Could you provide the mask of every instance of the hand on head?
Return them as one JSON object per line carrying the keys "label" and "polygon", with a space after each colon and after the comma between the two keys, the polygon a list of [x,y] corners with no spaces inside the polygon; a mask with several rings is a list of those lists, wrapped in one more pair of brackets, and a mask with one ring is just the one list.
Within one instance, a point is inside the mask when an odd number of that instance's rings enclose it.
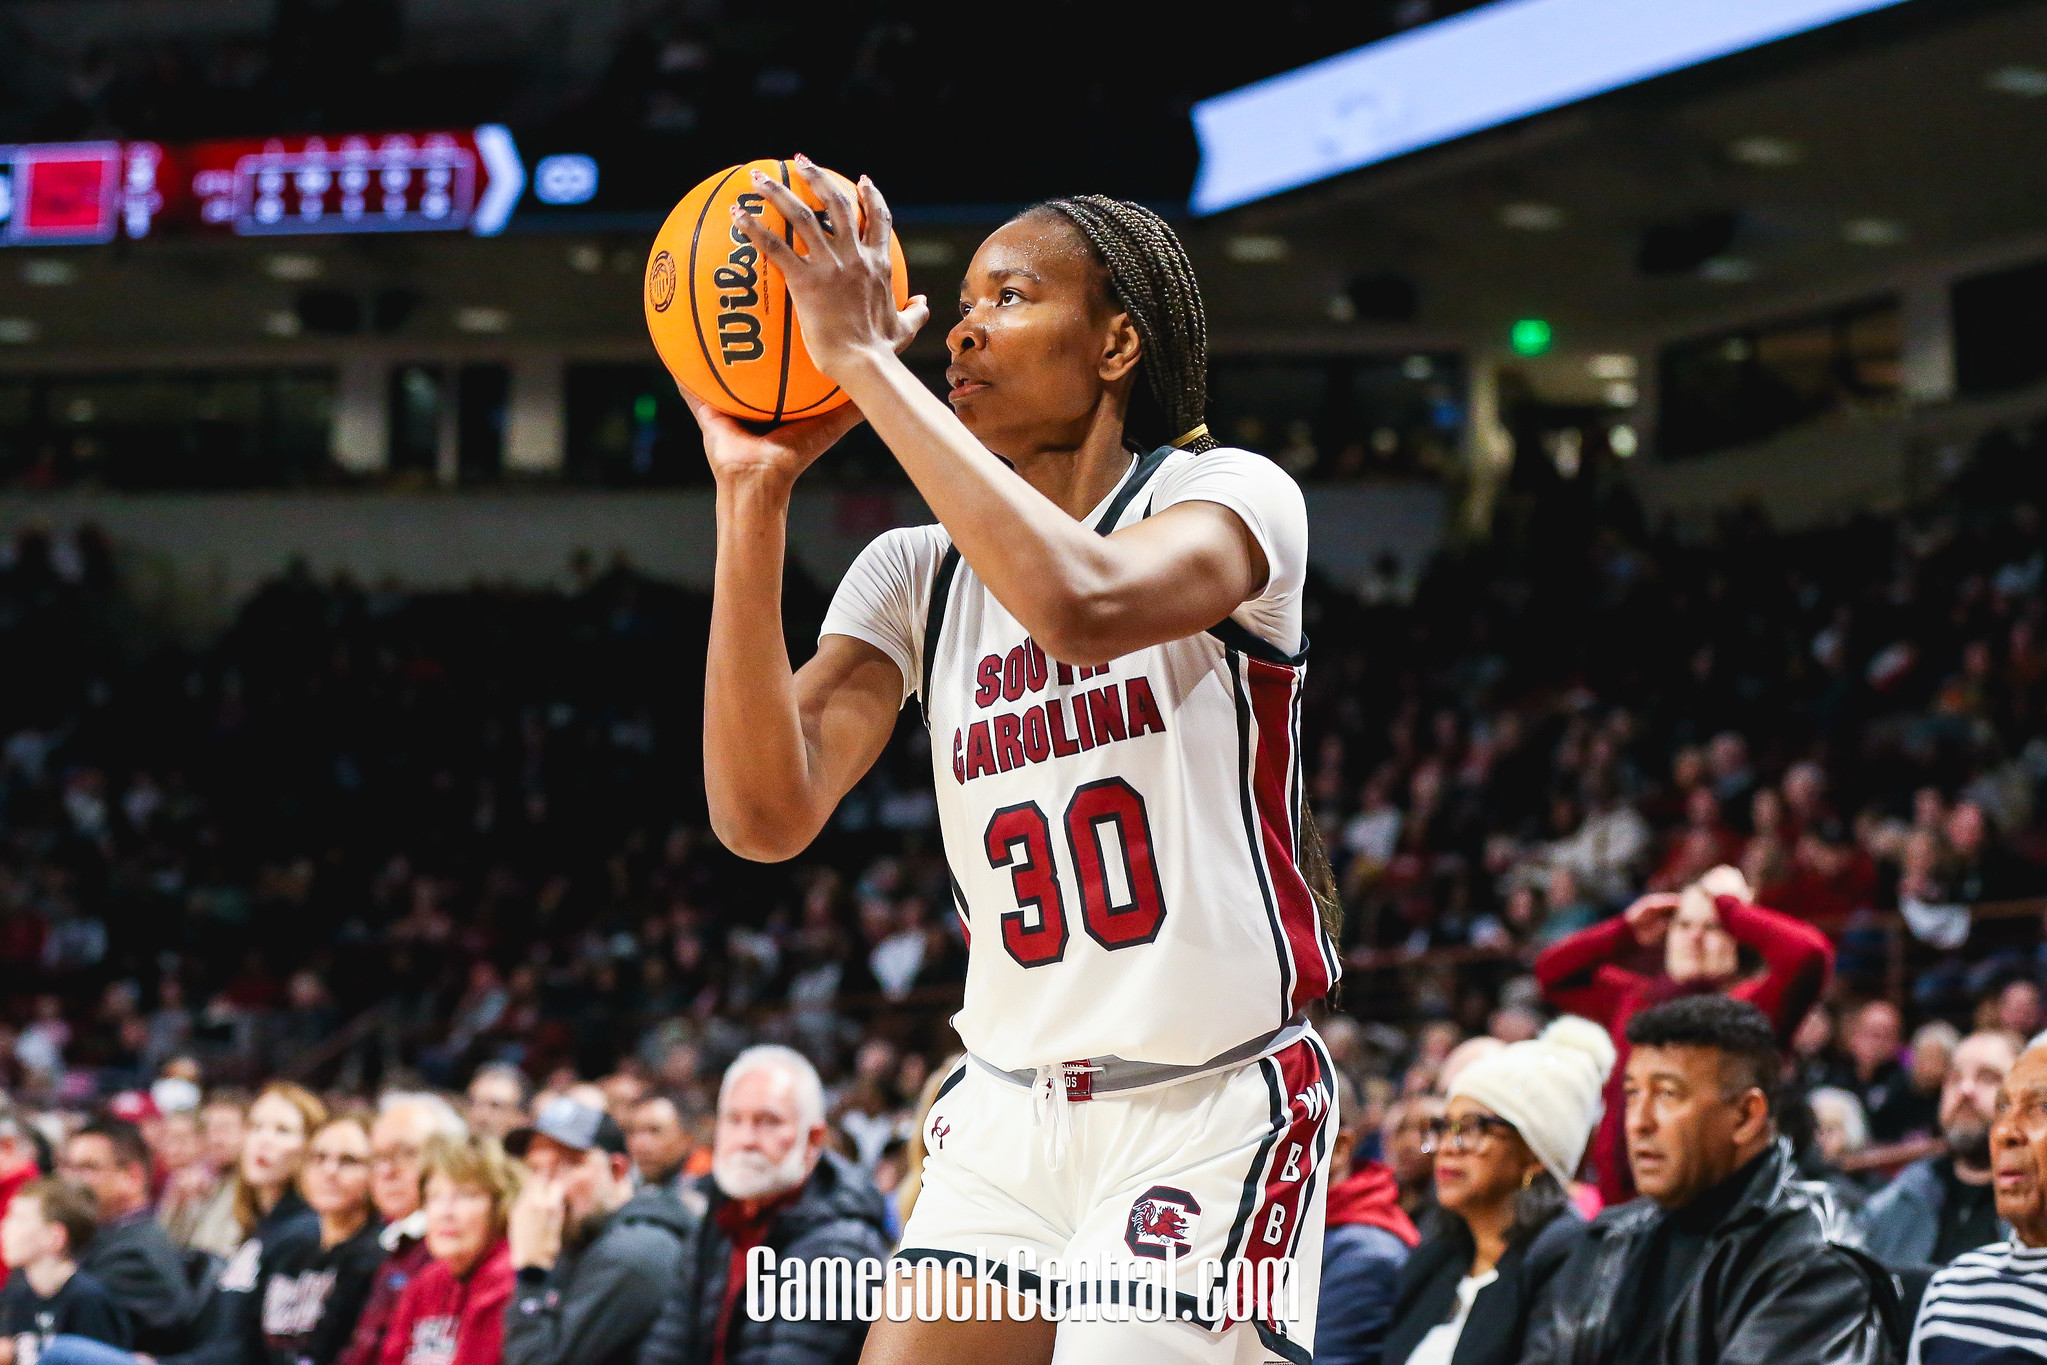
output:
{"label": "hand on head", "polygon": [[1661,944],[1679,907],[1681,897],[1676,893],[1650,893],[1637,898],[1623,913],[1624,920],[1633,932],[1638,943],[1645,948],[1652,948]]}

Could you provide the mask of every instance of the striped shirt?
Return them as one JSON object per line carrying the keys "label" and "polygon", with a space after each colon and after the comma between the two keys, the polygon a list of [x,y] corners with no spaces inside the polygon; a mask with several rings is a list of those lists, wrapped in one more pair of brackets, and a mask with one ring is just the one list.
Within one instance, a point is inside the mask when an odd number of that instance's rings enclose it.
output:
{"label": "striped shirt", "polygon": [[2002,1242],[1965,1253],[1934,1275],[1923,1300],[1913,1334],[1907,1365],[2038,1365],[2047,1359],[2047,1249]]}

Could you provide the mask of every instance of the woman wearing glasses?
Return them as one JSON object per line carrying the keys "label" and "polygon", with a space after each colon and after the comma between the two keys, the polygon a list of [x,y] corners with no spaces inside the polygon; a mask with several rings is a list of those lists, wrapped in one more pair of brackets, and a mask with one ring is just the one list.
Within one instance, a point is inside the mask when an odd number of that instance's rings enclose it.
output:
{"label": "woman wearing glasses", "polygon": [[1601,1112],[1601,1091],[1616,1054],[1605,1030],[1582,1018],[1567,1016],[1553,1023],[1536,1039],[1511,1045],[1466,1067],[1452,1083],[1445,1114],[1431,1121],[1426,1139],[1433,1148],[1437,1200],[1444,1212],[1441,1231],[1417,1248],[1404,1268],[1393,1321],[1383,1346],[1382,1365],[1509,1365],[1521,1357],[1523,1335],[1549,1281],[1584,1236],[1585,1224],[1570,1205],[1567,1191]]}
{"label": "woman wearing glasses", "polygon": [[329,1365],[348,1343],[384,1254],[378,1239],[380,1224],[370,1196],[371,1139],[363,1119],[352,1115],[330,1120],[315,1131],[298,1179],[302,1196],[318,1218],[317,1233],[309,1230],[279,1247],[276,1263],[263,1288],[263,1330],[268,1361],[275,1365]]}

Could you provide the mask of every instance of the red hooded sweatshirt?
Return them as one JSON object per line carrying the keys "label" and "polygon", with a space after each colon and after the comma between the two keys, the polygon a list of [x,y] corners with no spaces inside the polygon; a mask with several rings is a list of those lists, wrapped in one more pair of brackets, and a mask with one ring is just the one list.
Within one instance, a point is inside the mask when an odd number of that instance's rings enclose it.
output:
{"label": "red hooded sweatshirt", "polygon": [[413,1279],[402,1292],[384,1339],[380,1365],[502,1365],[505,1317],[515,1283],[508,1242],[500,1238],[466,1279],[458,1279],[443,1263],[435,1261]]}
{"label": "red hooded sweatshirt", "polygon": [[1738,944],[1756,950],[1765,965],[1762,974],[1734,982],[1677,982],[1664,974],[1649,976],[1628,970],[1619,963],[1635,942],[1632,928],[1618,916],[1555,942],[1538,956],[1533,970],[1550,1004],[1606,1026],[1618,1056],[1604,1088],[1605,1109],[1592,1141],[1600,1194],[1608,1206],[1636,1197],[1624,1130],[1624,1075],[1630,1051],[1625,1035],[1628,1020],[1639,1011],[1686,994],[1718,991],[1756,1005],[1771,1019],[1781,1049],[1824,989],[1833,966],[1832,942],[1815,927],[1773,910],[1720,895],[1715,902],[1721,924]]}
{"label": "red hooded sweatshirt", "polygon": [[1397,1236],[1410,1250],[1419,1244],[1419,1232],[1398,1201],[1398,1185],[1392,1170],[1382,1162],[1368,1160],[1356,1164],[1348,1178],[1331,1186],[1328,1192],[1326,1222],[1329,1227],[1362,1224],[1378,1227]]}

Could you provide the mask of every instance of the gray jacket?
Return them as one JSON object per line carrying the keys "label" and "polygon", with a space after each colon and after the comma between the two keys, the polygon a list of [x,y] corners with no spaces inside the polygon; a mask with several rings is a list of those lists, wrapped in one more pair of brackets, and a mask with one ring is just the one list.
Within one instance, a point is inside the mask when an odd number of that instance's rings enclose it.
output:
{"label": "gray jacket", "polygon": [[[1869,1254],[1887,1266],[1895,1268],[1930,1264],[1945,1206],[1946,1189],[1938,1165],[1948,1157],[1934,1157],[1912,1164],[1899,1173],[1889,1184],[1871,1196],[1854,1220]],[[2000,1220],[2001,1227],[2009,1237],[2009,1227]]]}
{"label": "gray jacket", "polygon": [[506,1314],[503,1365],[630,1365],[675,1280],[685,1243],[695,1235],[696,1219],[668,1188],[646,1188],[636,1194],[581,1249],[564,1248],[551,1270],[521,1269]]}
{"label": "gray jacket", "polygon": [[79,1266],[99,1279],[128,1320],[135,1348],[159,1356],[187,1348],[197,1306],[188,1281],[182,1254],[162,1226],[144,1211],[102,1225],[87,1247]]}

